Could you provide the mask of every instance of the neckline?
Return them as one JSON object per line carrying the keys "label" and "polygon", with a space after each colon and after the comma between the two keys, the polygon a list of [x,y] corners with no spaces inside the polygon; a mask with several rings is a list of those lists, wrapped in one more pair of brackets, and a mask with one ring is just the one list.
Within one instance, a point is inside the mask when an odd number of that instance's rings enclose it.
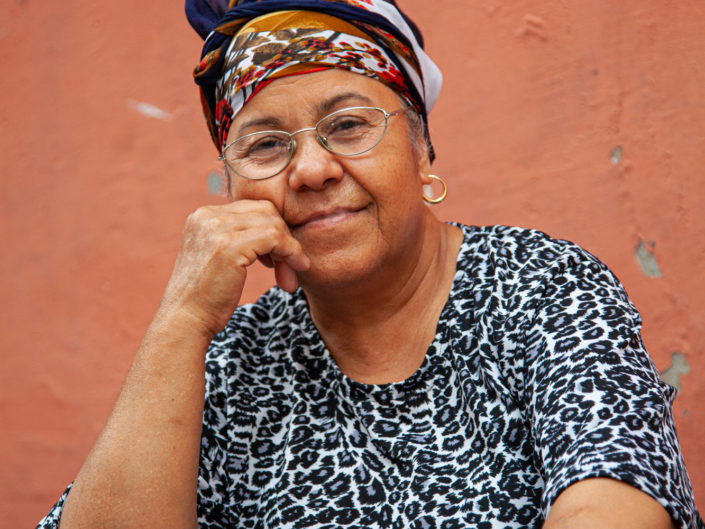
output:
{"label": "neckline", "polygon": [[470,238],[475,228],[452,222],[448,224],[459,227],[464,233],[456,261],[456,270],[448,297],[441,312],[434,337],[419,368],[405,380],[382,384],[369,384],[355,381],[343,373],[323,342],[310,315],[304,294],[299,290],[296,294],[295,310],[300,316],[299,322],[306,348],[309,361],[305,363],[309,376],[326,380],[332,389],[347,401],[356,404],[372,399],[381,404],[393,404],[402,402],[428,392],[433,380],[436,366],[443,362],[445,349],[452,346],[452,330],[447,323],[454,320],[457,312],[453,293],[460,292],[468,277],[462,265],[467,259],[467,254],[470,248]]}

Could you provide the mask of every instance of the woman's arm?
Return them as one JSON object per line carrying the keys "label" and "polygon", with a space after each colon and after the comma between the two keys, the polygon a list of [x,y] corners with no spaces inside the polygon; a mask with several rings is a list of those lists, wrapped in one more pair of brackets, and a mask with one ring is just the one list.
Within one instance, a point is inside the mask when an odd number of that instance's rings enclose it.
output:
{"label": "woman's arm", "polygon": [[564,490],[558,497],[550,511],[543,529],[592,529],[596,528],[607,529],[675,529],[672,521],[666,510],[654,499],[634,487],[616,480],[601,478],[593,478],[577,482]]}
{"label": "woman's arm", "polygon": [[604,265],[591,256],[569,247],[570,260],[560,259],[543,278],[538,289],[541,300],[531,320],[532,358],[526,365],[529,408],[539,465],[545,482],[543,502],[549,509],[545,527],[671,527],[671,517],[676,527],[689,527],[697,512],[693,503],[692,491],[681,455],[671,413],[674,390],[664,384],[645,350],[639,333],[641,320],[620,283]]}
{"label": "woman's arm", "polygon": [[65,504],[61,519],[61,529],[97,527],[157,527],[196,528],[196,489],[204,383],[204,355],[209,341],[207,337],[194,332],[188,315],[158,314],[148,331],[136,355],[109,420],[78,475]]}
{"label": "woman's arm", "polygon": [[199,453],[204,395],[204,364],[207,347],[214,334],[224,327],[238,303],[246,277],[246,267],[262,256],[275,262],[279,284],[288,290],[296,289],[295,271],[308,267],[308,261],[271,202],[241,201],[222,206],[202,208],[189,217],[174,270],[157,312],[136,354],[112,414],[77,477],[65,504],[60,529],[166,527],[172,529],[196,527],[196,497]]}

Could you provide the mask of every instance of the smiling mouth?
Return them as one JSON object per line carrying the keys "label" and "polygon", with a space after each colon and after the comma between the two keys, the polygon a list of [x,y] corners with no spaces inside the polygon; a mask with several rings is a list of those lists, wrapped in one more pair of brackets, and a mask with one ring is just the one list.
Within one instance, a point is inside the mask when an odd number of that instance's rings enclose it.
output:
{"label": "smiling mouth", "polygon": [[322,227],[334,225],[345,220],[349,217],[355,215],[365,209],[365,206],[356,208],[341,207],[315,213],[310,215],[302,221],[291,225],[290,228],[294,230],[306,227],[313,227],[315,226]]}

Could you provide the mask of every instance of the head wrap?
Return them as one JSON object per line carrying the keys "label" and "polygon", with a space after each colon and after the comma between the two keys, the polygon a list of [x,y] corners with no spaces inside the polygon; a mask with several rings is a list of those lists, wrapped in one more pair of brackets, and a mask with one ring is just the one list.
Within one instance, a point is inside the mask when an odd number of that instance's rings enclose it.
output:
{"label": "head wrap", "polygon": [[219,151],[223,149],[232,118],[252,96],[274,79],[286,76],[332,68],[340,68],[369,76],[384,83],[402,95],[423,119],[426,138],[432,160],[433,152],[428,134],[427,115],[437,99],[442,81],[440,71],[423,50],[423,40],[417,26],[397,8],[394,0],[186,0],[186,13],[190,23],[205,41],[200,63],[194,71],[194,78],[200,89],[203,109],[212,139]]}

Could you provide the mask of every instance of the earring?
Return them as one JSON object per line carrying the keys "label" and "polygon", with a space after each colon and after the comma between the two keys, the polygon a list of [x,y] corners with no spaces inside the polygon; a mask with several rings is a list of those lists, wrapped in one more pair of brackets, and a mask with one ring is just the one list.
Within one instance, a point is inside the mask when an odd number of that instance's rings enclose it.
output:
{"label": "earring", "polygon": [[423,193],[422,196],[424,201],[430,204],[437,204],[441,202],[446,198],[447,194],[447,187],[445,182],[439,177],[429,173],[428,177],[436,181],[440,182],[443,187],[442,193],[439,197],[435,198],[430,198]]}

